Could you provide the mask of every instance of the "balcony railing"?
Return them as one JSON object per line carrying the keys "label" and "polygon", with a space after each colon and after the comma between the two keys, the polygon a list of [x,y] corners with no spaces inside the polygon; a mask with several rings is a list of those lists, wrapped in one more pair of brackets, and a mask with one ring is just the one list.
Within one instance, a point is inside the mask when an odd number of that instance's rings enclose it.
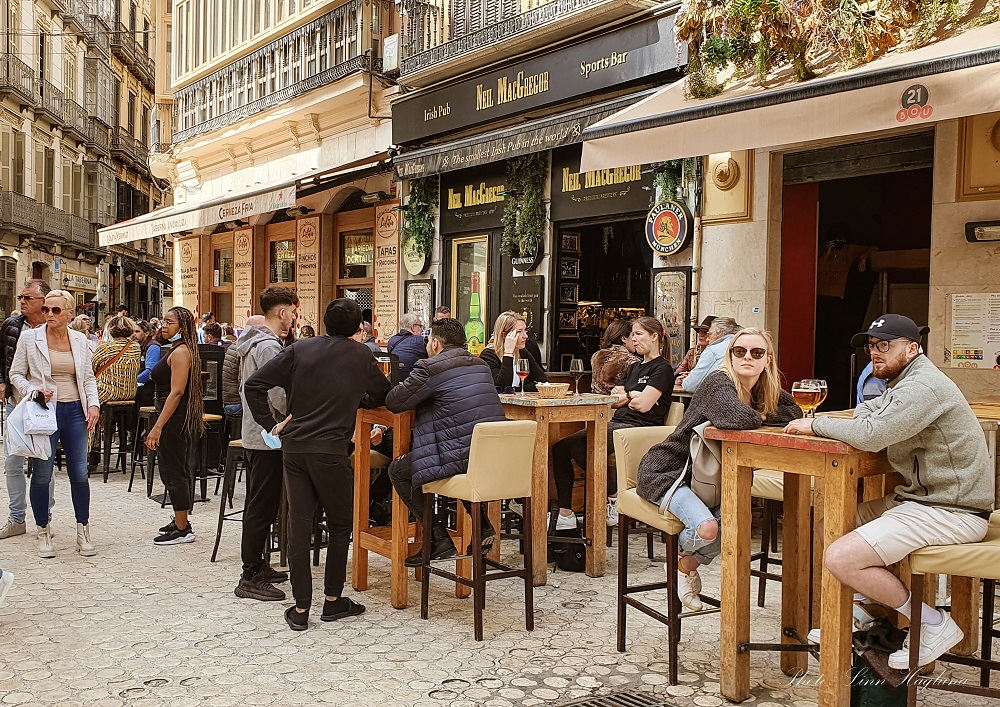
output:
{"label": "balcony railing", "polygon": [[95,231],[91,229],[91,225],[86,219],[73,215],[68,215],[69,227],[69,236],[68,240],[72,243],[89,247],[96,247],[96,240],[94,240]]}
{"label": "balcony railing", "polygon": [[0,54],[0,97],[10,95],[18,99],[22,106],[35,106],[34,72],[22,61],[13,54]]}
{"label": "balcony railing", "polygon": [[135,139],[125,128],[119,127],[113,134],[111,142],[111,152],[113,157],[117,157],[121,159],[134,160],[135,152]]}
{"label": "balcony railing", "polygon": [[108,58],[110,55],[111,32],[109,22],[100,16],[91,14],[87,16],[85,24],[85,35],[87,47],[87,57]]}
{"label": "balcony railing", "polygon": [[83,0],[64,0],[65,8],[63,12],[63,19],[69,30],[81,33],[87,31],[85,26],[87,13],[87,8]]}
{"label": "balcony railing", "polygon": [[60,209],[44,204],[36,204],[39,214],[39,219],[37,231],[41,235],[45,235],[53,238],[57,240],[66,241],[69,235],[69,215]]}
{"label": "balcony railing", "polygon": [[107,156],[110,155],[110,141],[109,132],[103,123],[95,117],[92,116],[88,118],[88,138],[87,147],[99,153]]}
{"label": "balcony railing", "polygon": [[88,123],[88,115],[86,110],[79,104],[72,100],[63,98],[64,132],[73,134],[82,141],[87,141],[89,138]]}
{"label": "balcony railing", "polygon": [[212,74],[175,92],[173,103],[173,139],[175,143],[230,125],[354,73],[368,70],[381,71],[380,40],[391,32],[393,0],[349,0],[337,8]]}
{"label": "balcony railing", "polygon": [[154,62],[152,58],[143,47],[141,43],[136,42],[135,47],[135,71],[133,72],[143,85],[152,92],[155,91],[155,71]]}
{"label": "balcony railing", "polygon": [[33,233],[37,231],[39,213],[36,202],[32,199],[16,192],[6,191],[0,191],[0,226],[17,231]]}
{"label": "balcony railing", "polygon": [[124,24],[118,22],[117,31],[113,32],[111,36],[111,51],[123,61],[130,65],[134,64],[135,56],[135,48],[134,33],[127,28]]}
{"label": "balcony railing", "polygon": [[38,92],[36,107],[36,117],[41,114],[46,116],[50,122],[56,125],[62,125],[65,120],[63,108],[64,97],[62,92],[46,80],[36,80],[36,85]]}

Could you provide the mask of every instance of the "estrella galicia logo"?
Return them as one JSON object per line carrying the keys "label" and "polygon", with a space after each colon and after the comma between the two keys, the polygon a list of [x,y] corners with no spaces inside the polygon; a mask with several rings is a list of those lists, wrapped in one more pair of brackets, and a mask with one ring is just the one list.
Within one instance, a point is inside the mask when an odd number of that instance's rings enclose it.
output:
{"label": "estrella galicia logo", "polygon": [[693,223],[690,213],[683,203],[672,200],[658,203],[652,208],[648,214],[646,222],[646,234],[647,242],[654,251],[662,255],[671,255],[681,250],[688,240]]}

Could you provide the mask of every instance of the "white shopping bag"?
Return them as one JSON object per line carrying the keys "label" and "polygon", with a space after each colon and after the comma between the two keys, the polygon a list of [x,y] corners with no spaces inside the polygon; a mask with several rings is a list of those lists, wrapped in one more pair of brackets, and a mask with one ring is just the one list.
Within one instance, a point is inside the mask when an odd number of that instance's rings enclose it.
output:
{"label": "white shopping bag", "polygon": [[55,410],[56,402],[55,397],[44,407],[30,398],[34,396],[28,396],[20,402],[26,403],[24,411],[23,426],[24,432],[29,435],[40,434],[49,435],[57,431],[56,411]]}
{"label": "white shopping bag", "polygon": [[[52,456],[50,434],[30,434],[25,431],[25,412],[30,402],[29,398],[25,396],[17,405],[6,420],[5,437],[5,454],[29,458],[48,459]],[[36,407],[40,407],[36,404],[32,403]]]}

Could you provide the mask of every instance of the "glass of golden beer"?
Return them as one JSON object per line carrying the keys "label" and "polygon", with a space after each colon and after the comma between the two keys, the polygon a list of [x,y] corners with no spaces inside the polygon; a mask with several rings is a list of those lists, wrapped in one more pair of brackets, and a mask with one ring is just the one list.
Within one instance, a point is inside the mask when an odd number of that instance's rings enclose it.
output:
{"label": "glass of golden beer", "polygon": [[792,384],[792,396],[798,406],[803,410],[804,416],[809,417],[815,417],[815,411],[827,396],[827,385],[825,380],[817,379],[806,379]]}

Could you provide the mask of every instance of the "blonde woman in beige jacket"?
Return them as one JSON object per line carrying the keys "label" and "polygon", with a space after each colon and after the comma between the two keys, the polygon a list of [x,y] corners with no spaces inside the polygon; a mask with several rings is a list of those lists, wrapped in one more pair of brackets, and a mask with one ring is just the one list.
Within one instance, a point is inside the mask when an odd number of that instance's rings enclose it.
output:
{"label": "blonde woman in beige jacket", "polygon": [[22,396],[36,395],[48,405],[55,405],[57,431],[51,435],[52,454],[48,460],[36,460],[33,465],[29,498],[38,533],[39,557],[50,558],[55,556],[49,529],[49,488],[57,445],[61,441],[65,453],[73,503],[77,522],[77,549],[83,556],[93,556],[97,552],[91,541],[89,522],[90,492],[87,459],[88,433],[98,421],[100,407],[96,381],[91,364],[91,354],[85,334],[67,328],[74,315],[75,299],[71,293],[61,290],[52,290],[46,297],[42,310],[47,322],[36,329],[24,331],[19,339],[8,378]]}

